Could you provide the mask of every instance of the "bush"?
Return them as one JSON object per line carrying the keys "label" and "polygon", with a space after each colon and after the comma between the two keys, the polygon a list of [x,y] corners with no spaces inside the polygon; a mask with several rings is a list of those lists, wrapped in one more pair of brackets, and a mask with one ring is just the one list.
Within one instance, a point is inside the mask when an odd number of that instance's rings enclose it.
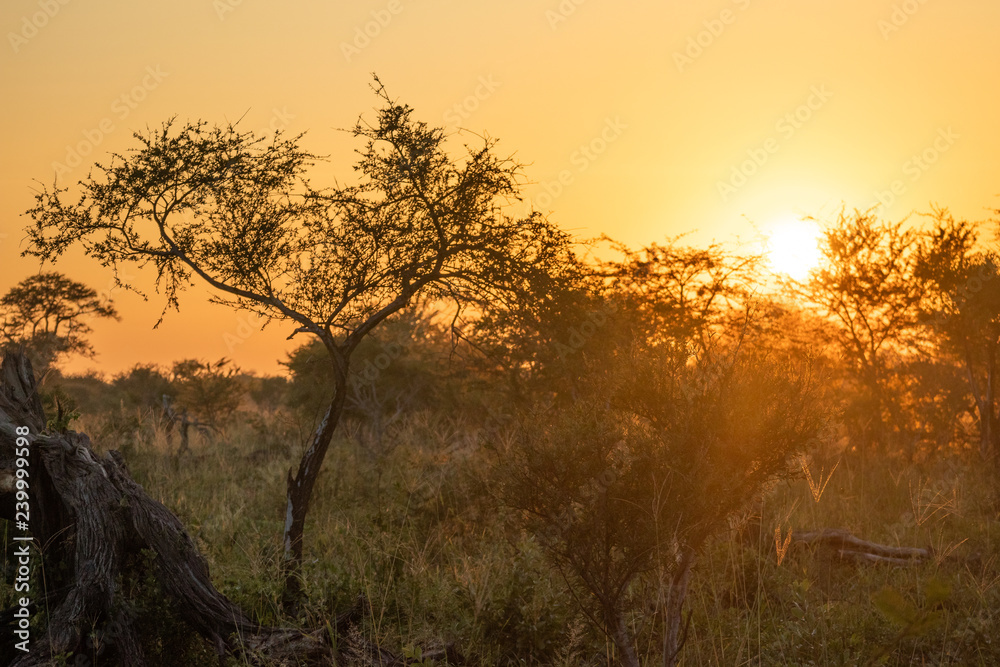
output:
{"label": "bush", "polygon": [[[681,610],[695,557],[710,536],[726,529],[727,523],[774,480],[792,475],[796,458],[823,435],[825,426],[817,382],[805,371],[737,346],[695,359],[646,347],[619,356],[618,368],[590,372],[591,391],[569,409],[541,409],[523,422],[501,468],[506,502],[521,511],[522,525],[535,535],[553,561],[579,590],[589,615],[614,642],[624,665],[640,664],[625,619],[631,609],[649,603],[665,618],[663,630],[648,629],[660,638],[666,664],[674,664],[681,645]],[[655,600],[638,600],[633,597],[640,577],[652,581]]]}

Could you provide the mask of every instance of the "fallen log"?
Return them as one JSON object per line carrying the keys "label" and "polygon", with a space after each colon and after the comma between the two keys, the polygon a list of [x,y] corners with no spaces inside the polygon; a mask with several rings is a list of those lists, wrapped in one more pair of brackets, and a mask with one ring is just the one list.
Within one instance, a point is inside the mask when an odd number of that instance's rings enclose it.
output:
{"label": "fallen log", "polygon": [[[6,533],[33,546],[31,554],[46,571],[45,590],[32,590],[24,614],[34,614],[46,608],[47,627],[41,632],[32,627],[27,652],[4,644],[10,635],[0,638],[0,664],[18,667],[51,664],[56,656],[93,656],[95,636],[102,637],[100,663],[128,666],[147,664],[139,633],[121,582],[143,563],[143,552],[152,556],[160,589],[173,601],[177,616],[212,645],[221,662],[230,654],[255,665],[305,664],[332,665],[346,651],[374,657],[370,664],[403,665],[406,661],[365,641],[353,626],[362,621],[366,603],[363,599],[331,625],[338,647],[335,651],[330,629],[313,630],[267,627],[253,620],[213,586],[206,561],[177,517],[132,479],[122,457],[114,451],[98,457],[86,435],[69,431],[53,433],[45,430],[45,418],[30,364],[24,355],[6,355],[0,368],[0,518],[14,522]],[[0,623],[19,621],[19,611],[0,612]],[[24,501],[17,491],[27,491],[27,508],[15,503]]]}
{"label": "fallen log", "polygon": [[820,530],[799,532],[793,530],[792,537],[793,544],[808,545],[833,550],[840,558],[866,562],[897,565],[914,565],[925,561],[932,556],[931,550],[926,548],[889,546],[861,539],[843,529],[824,529]]}

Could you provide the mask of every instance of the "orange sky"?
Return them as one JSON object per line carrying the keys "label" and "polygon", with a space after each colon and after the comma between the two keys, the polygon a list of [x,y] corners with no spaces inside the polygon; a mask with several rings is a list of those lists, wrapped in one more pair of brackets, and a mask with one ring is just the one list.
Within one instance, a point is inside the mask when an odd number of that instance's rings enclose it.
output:
{"label": "orange sky", "polygon": [[[51,183],[56,170],[66,171],[61,183],[84,177],[92,161],[129,147],[132,132],[173,116],[224,123],[244,116],[244,128],[308,131],[304,146],[332,158],[315,176],[317,185],[350,178],[354,147],[342,129],[377,103],[368,86],[376,71],[393,95],[414,107],[419,118],[451,128],[459,125],[500,138],[502,152],[516,152],[535,184],[524,193],[563,227],[586,237],[605,232],[634,245],[697,229],[691,241],[752,239],[758,231],[804,214],[828,216],[841,207],[869,207],[881,192],[886,215],[894,220],[938,202],[960,216],[981,219],[1000,206],[1000,88],[1000,4],[994,0],[845,0],[834,3],[745,0],[654,2],[564,0],[498,3],[400,0],[344,3],[182,0],[166,3],[5,0],[0,9],[5,42],[0,59],[4,93],[0,198],[0,292],[38,269],[37,263],[19,256],[33,180]],[[152,330],[163,303],[119,291],[115,296],[123,321],[96,324],[92,340],[99,358],[72,360],[69,371],[99,368],[111,374],[137,363],[230,357],[244,368],[273,373],[291,344],[284,340],[290,328],[279,323],[248,336],[240,315],[206,303],[205,293],[194,290],[157,331]],[[110,274],[80,255],[71,255],[55,268],[100,290],[107,288]],[[138,282],[151,288],[152,276],[139,276]]]}

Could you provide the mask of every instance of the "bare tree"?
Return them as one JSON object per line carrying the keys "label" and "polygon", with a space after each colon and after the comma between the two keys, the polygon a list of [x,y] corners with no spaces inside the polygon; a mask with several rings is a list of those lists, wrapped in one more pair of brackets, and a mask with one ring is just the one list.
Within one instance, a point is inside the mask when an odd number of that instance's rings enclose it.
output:
{"label": "bare tree", "polygon": [[208,127],[203,121],[175,128],[172,120],[148,134],[135,134],[140,146],[126,155],[118,155],[81,184],[79,198],[71,202],[66,189],[45,189],[36,196],[28,253],[50,260],[76,245],[104,265],[116,268],[127,262],[153,266],[168,308],[177,308],[181,291],[196,277],[214,289],[214,301],[294,324],[295,332],[315,336],[325,347],[335,391],[294,475],[289,470],[284,545],[285,600],[294,607],[304,594],[300,580],[304,526],[315,482],[347,399],[349,363],[360,342],[387,318],[409,305],[418,295],[453,301],[458,312],[513,308],[552,287],[561,266],[573,260],[569,237],[536,213],[518,219],[505,214],[504,203],[517,196],[521,165],[493,154],[497,141],[487,138],[459,159],[448,155],[444,131],[413,120],[411,108],[392,101],[376,77],[375,91],[383,104],[372,124],[359,119],[351,134],[364,142],[356,168],[358,184],[317,191],[309,184],[305,171],[319,158],[299,147],[300,137],[286,138],[279,133],[268,141],[229,127]]}

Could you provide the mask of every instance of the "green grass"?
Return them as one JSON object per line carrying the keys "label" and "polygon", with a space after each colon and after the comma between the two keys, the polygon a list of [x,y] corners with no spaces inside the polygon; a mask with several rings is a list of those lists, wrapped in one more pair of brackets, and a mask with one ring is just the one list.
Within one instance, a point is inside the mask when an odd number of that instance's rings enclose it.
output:
{"label": "green grass", "polygon": [[[450,642],[475,665],[603,665],[614,659],[610,643],[590,626],[534,541],[512,529],[492,500],[488,448],[448,449],[468,434],[442,416],[413,415],[379,447],[365,447],[341,430],[327,456],[307,526],[304,579],[310,599],[302,619],[282,618],[278,571],[286,473],[296,463],[306,429],[278,416],[239,424],[218,435],[194,437],[190,454],[178,460],[163,433],[144,422],[137,436],[105,428],[97,446],[123,448],[133,475],[149,493],[179,515],[207,557],[217,586],[252,615],[267,623],[320,627],[364,593],[373,609],[359,631],[397,653]],[[684,665],[1000,665],[1000,523],[990,473],[975,459],[956,458],[917,465],[890,458],[844,456],[821,494],[804,479],[777,485],[730,534],[717,537],[698,561],[686,606],[692,617],[682,659]],[[774,532],[780,526],[782,540],[790,529],[846,528],[859,537],[886,544],[933,548],[931,561],[911,567],[845,563],[809,549],[792,547],[779,564]],[[651,582],[643,581],[634,592],[633,629],[642,649],[654,657],[660,619],[645,601]],[[102,425],[91,418],[76,427],[102,434]],[[828,457],[824,479],[839,457]]]}

